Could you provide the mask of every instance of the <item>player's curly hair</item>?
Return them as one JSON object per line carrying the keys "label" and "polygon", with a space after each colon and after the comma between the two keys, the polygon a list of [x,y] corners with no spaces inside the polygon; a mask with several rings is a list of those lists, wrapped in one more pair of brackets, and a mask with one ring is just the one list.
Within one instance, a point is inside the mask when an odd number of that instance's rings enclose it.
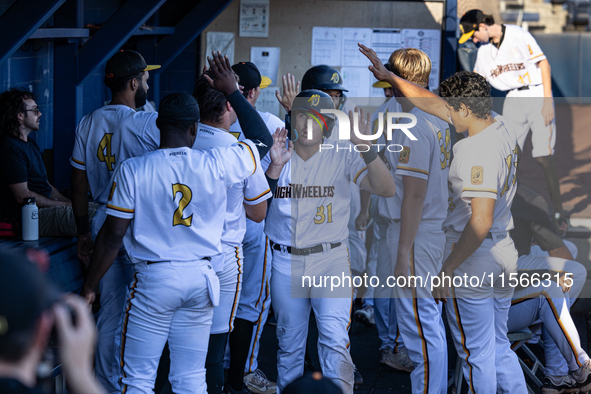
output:
{"label": "player's curly hair", "polygon": [[460,107],[462,103],[471,110],[471,111],[477,118],[484,119],[489,115],[492,109],[492,97],[490,96],[491,88],[485,78],[476,73],[465,71],[461,71],[448,78],[440,84],[439,93],[455,111],[459,111]]}
{"label": "player's curly hair", "polygon": [[[199,104],[200,112],[200,121],[205,122],[218,124],[226,111],[226,106],[227,100],[224,94],[210,86],[202,73],[197,79],[196,85],[193,94]],[[213,79],[213,75],[209,69],[204,73]]]}
{"label": "player's curly hair", "polygon": [[35,100],[35,95],[23,88],[13,88],[0,94],[0,136],[4,137],[4,136],[9,135],[18,138],[20,137],[19,127],[20,123],[17,117],[19,113],[24,113],[26,118],[28,114],[25,105],[24,100],[32,99]]}
{"label": "player's curly hair", "polygon": [[110,89],[112,94],[119,93],[125,91],[129,83],[132,79],[136,79],[140,84],[143,76],[144,70],[134,75],[117,78],[104,78],[104,83],[106,87]]}

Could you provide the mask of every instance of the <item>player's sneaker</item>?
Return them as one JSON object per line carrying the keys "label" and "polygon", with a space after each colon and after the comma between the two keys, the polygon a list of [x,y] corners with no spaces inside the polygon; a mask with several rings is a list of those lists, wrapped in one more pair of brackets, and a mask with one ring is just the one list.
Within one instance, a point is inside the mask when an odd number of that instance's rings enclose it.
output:
{"label": "player's sneaker", "polygon": [[569,375],[563,376],[546,376],[541,391],[544,394],[553,394],[574,393],[578,393],[579,389],[575,380]]}
{"label": "player's sneaker", "polygon": [[355,320],[360,322],[369,327],[371,327],[375,326],[374,311],[373,306],[371,305],[367,305],[362,308],[355,311],[354,316]]}
{"label": "player's sneaker", "polygon": [[394,353],[391,348],[386,348],[381,350],[382,356],[380,362],[394,369],[408,373],[411,373],[415,367],[413,363],[410,359],[407,352],[406,348],[403,348],[396,353]]}
{"label": "player's sneaker", "polygon": [[583,366],[576,371],[572,373],[572,376],[577,383],[577,387],[579,388],[581,393],[588,393],[591,389],[591,360],[587,360]]}
{"label": "player's sneaker", "polygon": [[277,389],[276,383],[268,380],[264,373],[259,369],[256,370],[248,374],[244,377],[244,382],[249,390],[254,393],[262,394],[263,393],[268,394],[272,394],[276,393]]}
{"label": "player's sneaker", "polygon": [[355,368],[354,375],[354,389],[358,389],[364,382],[363,378],[359,371],[356,369]]}

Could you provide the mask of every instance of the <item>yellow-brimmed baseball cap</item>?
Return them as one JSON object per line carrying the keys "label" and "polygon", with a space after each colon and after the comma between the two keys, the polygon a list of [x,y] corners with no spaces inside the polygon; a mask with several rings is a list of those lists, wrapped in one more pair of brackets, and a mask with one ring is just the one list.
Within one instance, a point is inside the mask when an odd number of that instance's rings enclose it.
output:
{"label": "yellow-brimmed baseball cap", "polygon": [[472,10],[468,11],[461,17],[459,27],[462,34],[458,42],[459,44],[463,44],[471,38],[478,27],[480,23],[483,23],[486,16],[482,11],[477,9]]}
{"label": "yellow-brimmed baseball cap", "polygon": [[255,64],[251,62],[240,62],[233,65],[232,68],[234,72],[238,75],[239,79],[239,84],[244,87],[245,90],[249,90],[258,87],[262,89],[267,87],[271,85],[272,81],[270,78],[261,75],[260,72]]}
{"label": "yellow-brimmed baseball cap", "polygon": [[260,88],[263,89],[271,85],[272,84],[272,80],[269,78],[265,76],[261,76],[261,79]]}
{"label": "yellow-brimmed baseball cap", "polygon": [[387,82],[383,81],[378,81],[374,83],[373,82],[372,87],[377,88],[389,88],[393,87]]}
{"label": "yellow-brimmed baseball cap", "polygon": [[105,78],[120,78],[135,75],[142,71],[148,71],[160,68],[160,65],[147,65],[142,55],[135,51],[131,50],[121,50],[113,55],[107,62],[105,69]]}

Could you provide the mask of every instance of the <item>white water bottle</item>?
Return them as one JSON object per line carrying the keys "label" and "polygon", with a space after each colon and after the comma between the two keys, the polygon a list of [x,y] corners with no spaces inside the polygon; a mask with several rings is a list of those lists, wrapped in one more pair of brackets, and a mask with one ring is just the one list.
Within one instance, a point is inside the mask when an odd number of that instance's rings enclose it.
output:
{"label": "white water bottle", "polygon": [[25,204],[22,208],[22,237],[23,241],[34,241],[39,239],[38,211],[35,198],[25,198]]}

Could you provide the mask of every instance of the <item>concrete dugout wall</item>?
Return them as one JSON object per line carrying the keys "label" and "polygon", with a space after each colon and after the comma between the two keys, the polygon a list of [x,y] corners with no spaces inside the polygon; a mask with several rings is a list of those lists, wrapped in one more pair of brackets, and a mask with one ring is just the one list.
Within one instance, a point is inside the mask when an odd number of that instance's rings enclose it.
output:
{"label": "concrete dugout wall", "polygon": [[[239,24],[240,0],[236,0],[208,26],[201,36],[201,44],[202,52],[201,65],[205,64],[206,32],[232,32],[235,36],[235,51],[234,62],[250,61],[250,47],[281,47],[281,53],[279,71],[280,76],[290,72],[300,80],[307,69],[311,67],[312,28],[316,26],[329,27],[401,28],[441,29],[444,2],[357,1],[305,0],[290,1],[284,0],[270,0],[269,21],[269,38],[261,38],[239,37]],[[277,81],[273,81],[273,85],[279,85]]]}

